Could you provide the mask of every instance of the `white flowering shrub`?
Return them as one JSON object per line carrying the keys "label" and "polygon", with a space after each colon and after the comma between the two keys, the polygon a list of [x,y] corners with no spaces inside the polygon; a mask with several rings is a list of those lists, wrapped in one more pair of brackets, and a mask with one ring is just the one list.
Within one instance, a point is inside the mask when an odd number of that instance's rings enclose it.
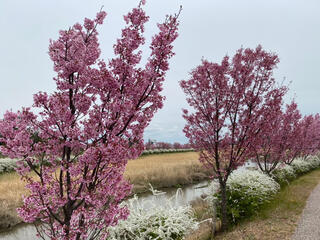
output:
{"label": "white flowering shrub", "polygon": [[291,164],[291,165],[294,169],[297,174],[303,174],[310,171],[311,169],[311,165],[306,161],[300,158],[296,159],[294,159],[292,163]]}
{"label": "white flowering shrub", "polygon": [[[169,198],[164,206],[157,205],[155,201],[149,200],[140,201],[136,195],[126,203],[130,212],[128,219],[124,221],[120,221],[115,227],[109,227],[109,236],[108,240],[149,240],[153,239],[162,240],[181,240],[191,231],[196,229],[198,225],[194,218],[192,209],[190,205],[178,206],[178,203],[173,203]],[[154,195],[163,194],[163,193],[152,190]],[[176,199],[180,193],[179,189],[176,194]]]}
{"label": "white flowering shrub", "polygon": [[[279,191],[280,187],[279,183],[289,182],[297,177],[297,175],[303,174],[320,167],[320,157],[316,156],[310,156],[305,159],[298,158],[293,161],[291,165],[283,165],[276,169],[271,174],[272,178],[258,170],[251,170],[243,169],[235,170],[230,176],[227,182],[228,210],[228,217],[231,222],[236,222],[240,219],[253,214],[261,207],[261,205],[271,200],[278,191]],[[219,192],[219,185],[216,180],[212,182],[210,193],[207,199],[212,206],[215,205],[217,214],[219,217],[221,211],[219,202],[221,199]]]}
{"label": "white flowering shrub", "polygon": [[290,181],[291,181],[296,178],[296,173],[294,168],[292,167],[294,166],[287,165],[283,165],[285,166],[280,166],[274,170],[273,170],[271,174],[275,181],[276,181],[281,184],[286,183],[287,183]]}
{"label": "white flowering shrub", "polygon": [[[254,214],[259,208],[263,204],[271,200],[274,196],[280,189],[280,185],[273,179],[267,175],[257,170],[246,170],[243,169],[239,170],[235,170],[230,176],[227,182],[227,192],[228,216],[231,222],[235,222],[247,216]],[[219,208],[220,204],[217,204],[217,211],[218,217],[220,214],[220,209]],[[220,202],[220,196],[219,192],[215,194]]]}
{"label": "white flowering shrub", "polygon": [[318,156],[311,156],[307,158],[306,161],[311,165],[312,169],[314,169],[320,167],[320,160]]}
{"label": "white flowering shrub", "polygon": [[298,174],[303,174],[308,172],[320,166],[320,159],[316,156],[311,156],[305,159],[300,158],[294,159],[291,165],[294,169],[297,175]]}
{"label": "white flowering shrub", "polygon": [[309,156],[306,158],[298,158],[294,159],[291,165],[280,166],[279,168],[275,169],[272,173],[273,178],[278,182],[281,183],[288,182],[294,179],[299,175],[304,174],[316,168],[320,167],[320,161],[319,157],[315,156]]}
{"label": "white flowering shrub", "polygon": [[0,174],[2,173],[14,171],[17,166],[16,164],[18,160],[14,159],[4,158],[0,158]]}

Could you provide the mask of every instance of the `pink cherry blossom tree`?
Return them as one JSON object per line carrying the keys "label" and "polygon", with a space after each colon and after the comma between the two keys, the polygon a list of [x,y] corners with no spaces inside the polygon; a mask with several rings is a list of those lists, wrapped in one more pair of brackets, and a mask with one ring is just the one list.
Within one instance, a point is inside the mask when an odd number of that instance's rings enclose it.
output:
{"label": "pink cherry blossom tree", "polygon": [[296,103],[293,100],[291,103],[286,106],[286,110],[284,114],[283,115],[283,122],[282,131],[283,131],[281,144],[283,145],[284,152],[283,159],[282,161],[286,164],[290,165],[295,158],[298,157],[302,149],[301,143],[301,139],[300,138],[302,133],[301,130],[301,114],[298,108]]}
{"label": "pink cherry blossom tree", "polygon": [[318,113],[313,116],[312,124],[311,122],[310,128],[309,126],[308,128],[309,132],[308,136],[309,134],[308,140],[309,138],[309,143],[308,148],[309,146],[308,154],[314,155],[315,154],[319,153],[320,145],[320,114]]}
{"label": "pink cherry blossom tree", "polygon": [[214,177],[218,179],[220,186],[221,200],[220,204],[222,217],[222,229],[226,229],[228,224],[227,215],[227,200],[226,183],[232,171],[245,162],[253,154],[249,147],[256,139],[256,135],[265,129],[258,122],[266,108],[266,104],[275,94],[272,92],[279,91],[275,87],[275,81],[272,75],[274,69],[279,60],[276,54],[270,53],[263,50],[260,45],[255,49],[239,49],[231,60],[226,55],[220,64],[203,60],[201,65],[195,68],[191,73],[190,79],[181,81],[180,84],[187,97],[187,102],[195,110],[190,113],[185,108],[183,111],[183,116],[187,122],[184,131],[194,149],[200,152],[200,160],[206,167],[211,169]]}
{"label": "pink cherry blossom tree", "polygon": [[302,147],[300,138],[296,134],[300,134],[299,125],[299,121],[301,116],[297,108],[297,105],[293,100],[292,103],[287,105],[285,112],[282,112],[281,105],[273,104],[272,103],[273,109],[267,109],[263,114],[263,118],[259,119],[265,130],[258,133],[256,141],[250,145],[255,155],[255,161],[260,169],[262,171],[269,175],[279,164],[285,163],[287,159],[293,160],[297,155],[298,151]]}
{"label": "pink cherry blossom tree", "polygon": [[174,142],[173,144],[173,148],[176,149],[183,149],[183,145],[178,142]]}
{"label": "pink cherry blossom tree", "polygon": [[296,157],[301,157],[305,159],[310,155],[315,154],[319,149],[319,144],[320,122],[319,115],[307,115],[302,118],[302,116],[298,109],[297,104],[293,101],[287,105],[286,109],[287,110],[283,113],[281,123],[278,128],[278,132],[280,139],[278,142],[274,141],[274,148],[277,148],[283,152],[282,157],[281,156],[283,162],[290,165]]}
{"label": "pink cherry blossom tree", "polygon": [[307,115],[302,118],[300,124],[300,135],[299,139],[300,153],[300,157],[304,158],[305,160],[309,155],[313,155],[315,154],[319,151],[320,147],[319,141],[320,139],[320,118],[319,114],[314,115],[316,116],[311,115]]}
{"label": "pink cherry blossom tree", "polygon": [[172,42],[178,37],[178,15],[168,16],[164,22],[158,25],[159,31],[152,39],[150,47],[151,53],[144,67],[140,63],[142,52],[138,49],[146,41],[143,36],[144,25],[149,19],[142,8],[143,2],[124,17],[127,26],[122,30],[122,34],[114,46],[115,57],[106,63],[100,56],[97,26],[103,23],[106,13],[101,10],[93,20],[86,18],[83,25],[77,23],[67,30],[59,32],[59,39],[50,41],[49,54],[54,64],[56,91],[51,94],[40,92],[34,95],[34,106],[38,114],[32,112],[30,108],[24,108],[16,113],[8,111],[0,122],[1,152],[8,157],[22,159],[17,170],[25,181],[30,194],[24,197],[24,205],[17,211],[25,222],[35,222],[40,238],[47,236],[52,239],[106,239],[108,232],[108,226],[116,225],[120,219],[127,219],[128,209],[118,206],[131,190],[131,185],[123,179],[123,175],[127,161],[138,156],[143,149],[143,132],[156,111],[162,107],[164,97],[160,94],[166,71],[169,69],[169,59],[174,55]]}

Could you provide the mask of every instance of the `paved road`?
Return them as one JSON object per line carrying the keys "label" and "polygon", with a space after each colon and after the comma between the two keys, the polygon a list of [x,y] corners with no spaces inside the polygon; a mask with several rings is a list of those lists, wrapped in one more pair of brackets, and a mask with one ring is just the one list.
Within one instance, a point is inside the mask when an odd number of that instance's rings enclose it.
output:
{"label": "paved road", "polygon": [[306,206],[298,223],[298,227],[297,227],[295,232],[292,237],[292,240],[320,240],[320,183],[312,192],[307,201],[307,202]]}

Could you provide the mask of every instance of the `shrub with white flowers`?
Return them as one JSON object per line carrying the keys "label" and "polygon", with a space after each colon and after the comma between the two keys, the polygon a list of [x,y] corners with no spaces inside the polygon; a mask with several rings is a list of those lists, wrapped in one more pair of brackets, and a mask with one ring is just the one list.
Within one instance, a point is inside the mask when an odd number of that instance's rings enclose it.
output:
{"label": "shrub with white flowers", "polygon": [[[283,165],[276,169],[271,174],[272,178],[258,170],[238,169],[233,172],[228,179],[227,184],[227,193],[228,217],[231,222],[236,222],[242,218],[253,214],[265,203],[271,200],[278,191],[279,191],[280,187],[279,183],[289,182],[296,178],[299,175],[303,174],[320,167],[320,157],[316,156],[310,156],[306,158],[297,158],[289,165]],[[221,209],[219,209],[219,202],[221,199],[219,191],[219,185],[216,180],[212,182],[210,193],[207,199],[212,207],[216,206],[216,212],[219,218]]]}
{"label": "shrub with white flowers", "polygon": [[314,169],[320,167],[320,158],[317,156],[309,156],[306,160],[312,167],[312,169]]}
{"label": "shrub with white flowers", "polygon": [[[257,170],[246,170],[243,169],[239,170],[235,170],[230,176],[227,182],[228,212],[228,216],[231,222],[236,222],[240,219],[253,214],[258,210],[261,205],[271,200],[275,194],[279,191],[280,185],[273,179],[267,175]],[[218,217],[220,214],[219,203],[217,206],[217,211]],[[220,202],[220,195],[217,191],[216,196]]]}
{"label": "shrub with white flowers", "polygon": [[308,172],[320,166],[320,159],[316,156],[311,156],[305,159],[299,158],[298,158],[292,161],[291,165],[294,169],[297,174],[303,174]]}
{"label": "shrub with white flowers", "polygon": [[[190,205],[178,206],[177,202],[174,204],[169,198],[164,206],[158,206],[154,200],[144,200],[140,201],[136,195],[126,203],[130,212],[127,220],[121,221],[115,227],[109,227],[109,236],[108,240],[149,240],[153,239],[162,240],[181,240],[190,232],[198,227],[198,223],[194,220],[192,209]],[[157,192],[152,189],[154,195],[165,194],[161,192]],[[175,197],[177,198],[180,191],[178,190]]]}
{"label": "shrub with white flowers", "polygon": [[6,158],[0,158],[0,174],[2,173],[14,171],[17,166],[16,164],[18,160]]}
{"label": "shrub with white flowers", "polygon": [[287,183],[290,181],[291,181],[296,178],[295,168],[294,170],[293,166],[287,165],[283,165],[285,166],[280,166],[273,171],[271,172],[272,176],[275,180],[276,181],[281,184],[286,183]]}

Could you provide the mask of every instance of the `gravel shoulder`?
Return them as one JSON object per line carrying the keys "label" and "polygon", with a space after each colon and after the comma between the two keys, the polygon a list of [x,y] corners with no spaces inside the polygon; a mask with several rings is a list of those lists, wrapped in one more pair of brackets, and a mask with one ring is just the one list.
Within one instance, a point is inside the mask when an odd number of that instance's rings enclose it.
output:
{"label": "gravel shoulder", "polygon": [[308,199],[305,207],[298,223],[298,225],[295,232],[292,237],[292,240],[319,240],[320,238],[320,184],[318,184],[316,188],[313,190]]}

